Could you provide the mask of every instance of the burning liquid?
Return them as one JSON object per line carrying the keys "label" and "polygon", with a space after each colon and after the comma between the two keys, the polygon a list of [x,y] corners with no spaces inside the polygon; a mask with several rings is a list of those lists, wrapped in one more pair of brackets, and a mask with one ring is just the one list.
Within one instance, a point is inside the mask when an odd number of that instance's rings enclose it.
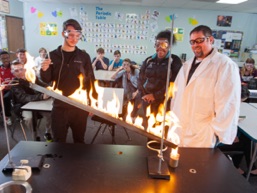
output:
{"label": "burning liquid", "polygon": [[[167,140],[177,145],[178,145],[180,141],[178,136],[175,132],[176,128],[179,127],[179,122],[175,115],[170,111],[166,112],[166,118],[163,124],[164,114],[164,109],[163,105],[161,105],[158,112],[156,116],[150,113],[150,107],[147,108],[148,126],[146,129],[146,131],[152,134],[161,138],[163,134],[165,126],[170,128],[167,136]],[[98,94],[98,99],[92,98],[92,89],[90,90],[89,95],[91,101],[90,106],[98,110],[106,113],[116,118],[119,118],[119,109],[121,108],[121,104],[114,92],[113,94],[113,98],[104,105],[104,88],[99,86],[97,80],[95,83],[95,88]],[[89,105],[89,100],[87,96],[87,91],[83,89],[83,77],[81,74],[79,77],[80,83],[80,87],[71,95],[68,97],[79,102],[84,105]],[[27,62],[25,66],[26,70],[26,79],[31,82],[35,84],[36,75],[33,69],[34,62],[33,57],[26,53],[27,58]],[[127,115],[125,120],[127,123],[137,127],[139,129],[145,129],[142,125],[143,119],[140,117],[132,118],[130,115],[133,109],[133,105],[129,102],[127,110]],[[54,89],[54,85],[53,87],[48,87],[47,89],[55,92],[62,95],[61,91],[57,89]],[[171,90],[172,86],[170,86],[169,90],[169,94],[171,97]]]}

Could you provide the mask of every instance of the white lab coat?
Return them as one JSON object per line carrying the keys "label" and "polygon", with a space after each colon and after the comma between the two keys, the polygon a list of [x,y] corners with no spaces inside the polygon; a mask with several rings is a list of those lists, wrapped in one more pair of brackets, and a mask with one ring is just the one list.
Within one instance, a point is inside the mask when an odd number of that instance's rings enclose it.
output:
{"label": "white lab coat", "polygon": [[185,147],[214,147],[217,141],[227,144],[232,144],[236,136],[240,105],[241,89],[241,85],[238,65],[226,56],[221,54],[214,49],[212,53],[204,59],[195,71],[187,85],[186,84],[189,71],[193,62],[193,58],[186,62],[181,69],[175,81],[175,93],[171,105],[171,109],[179,119],[181,127],[176,130],[180,138],[180,146]]}

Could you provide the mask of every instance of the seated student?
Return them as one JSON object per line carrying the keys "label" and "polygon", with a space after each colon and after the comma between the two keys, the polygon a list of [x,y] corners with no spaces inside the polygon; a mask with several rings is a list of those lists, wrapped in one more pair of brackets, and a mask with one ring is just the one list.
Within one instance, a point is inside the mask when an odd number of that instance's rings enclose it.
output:
{"label": "seated student", "polygon": [[248,58],[245,62],[243,67],[242,67],[240,71],[241,81],[247,83],[251,80],[250,79],[257,77],[257,71],[254,65],[255,65],[255,60],[251,58]]}
{"label": "seated student", "polygon": [[17,49],[16,53],[17,59],[14,61],[19,61],[20,63],[25,64],[27,63],[26,53],[26,49],[20,48],[21,49]]}
{"label": "seated student", "polygon": [[122,78],[122,88],[124,88],[124,93],[123,110],[123,114],[125,117],[127,110],[127,108],[126,108],[129,101],[130,101],[133,103],[135,98],[138,93],[137,85],[139,76],[139,70],[137,66],[136,65],[132,65],[131,60],[127,58],[123,60],[123,62],[122,66],[118,68],[111,78],[117,80],[120,78]]}
{"label": "seated student", "polygon": [[[26,69],[25,69],[23,64],[18,61],[14,61],[11,65],[11,70],[16,79],[13,80],[18,80],[20,84],[13,86],[11,88],[13,99],[14,110],[16,113],[21,112],[21,107],[27,103],[31,101],[38,101],[47,99],[50,97],[45,94],[37,92],[30,88],[25,76]],[[46,124],[45,137],[47,141],[51,141],[52,139],[50,132],[51,134],[51,113],[47,112],[40,112],[39,114],[44,117],[45,117],[46,120]],[[30,111],[22,111],[22,116],[28,129],[32,131],[33,129],[32,112]],[[37,78],[36,83],[41,84],[39,83]]]}
{"label": "seated student", "polygon": [[104,57],[104,53],[105,53],[103,48],[98,48],[97,51],[97,57],[93,58],[92,65],[93,70],[108,70],[109,60],[108,58]]}
{"label": "seated student", "polygon": [[116,50],[114,53],[114,58],[110,63],[109,68],[108,66],[108,70],[115,70],[120,67],[122,66],[123,60],[121,58],[121,54],[119,50]]}
{"label": "seated student", "polygon": [[[2,65],[0,67],[0,73],[1,83],[7,84],[10,81],[14,78],[13,74],[11,73],[10,62],[10,56],[8,52],[4,51],[3,51],[1,52],[0,53],[0,60],[2,63]],[[11,96],[10,87],[6,86],[3,90],[4,101],[5,113],[6,117],[6,121],[7,125],[11,125],[12,124],[11,115]]]}
{"label": "seated student", "polygon": [[35,58],[35,63],[34,67],[33,67],[36,73],[36,76],[40,78],[40,73],[41,65],[42,61],[46,59],[48,57],[47,55],[47,51],[46,49],[42,47],[42,48],[39,49],[39,56]]}

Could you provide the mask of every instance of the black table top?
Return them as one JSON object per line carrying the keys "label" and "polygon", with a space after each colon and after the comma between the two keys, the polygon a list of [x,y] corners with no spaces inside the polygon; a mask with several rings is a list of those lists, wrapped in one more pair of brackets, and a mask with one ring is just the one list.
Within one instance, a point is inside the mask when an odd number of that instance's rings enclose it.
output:
{"label": "black table top", "polygon": [[[94,145],[72,144],[53,143],[37,142],[26,142],[22,141],[17,144],[11,152],[12,157],[20,156],[24,156],[23,158],[40,155],[45,155],[43,164],[50,164],[49,168],[42,167],[40,171],[34,172],[28,180],[32,187],[34,192],[39,193],[83,193],[87,192],[94,193],[119,193],[123,192],[130,193],[154,193],[158,192],[187,193],[191,192],[200,193],[240,193],[244,192],[249,193],[254,191],[250,184],[236,170],[232,164],[218,149],[198,148],[179,148],[180,155],[179,166],[175,169],[170,168],[170,180],[156,179],[148,177],[147,160],[148,155],[156,155],[156,153],[142,146],[122,145]],[[11,176],[2,172],[0,174],[0,184],[11,180]],[[0,163],[0,170],[4,167],[8,160],[7,155]],[[168,161],[168,157],[170,150],[165,151],[165,160]],[[190,169],[194,169],[197,173],[190,173]]]}

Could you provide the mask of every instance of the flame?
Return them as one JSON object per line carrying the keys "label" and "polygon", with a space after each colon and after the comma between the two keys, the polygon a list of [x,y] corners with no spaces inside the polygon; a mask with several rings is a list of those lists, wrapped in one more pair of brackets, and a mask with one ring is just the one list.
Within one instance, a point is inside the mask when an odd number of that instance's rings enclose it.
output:
{"label": "flame", "polygon": [[118,118],[119,114],[120,103],[116,94],[114,92],[113,94],[113,98],[112,100],[107,102],[106,111],[108,112],[112,112],[112,114],[110,114],[116,118]]}
{"label": "flame", "polygon": [[[179,127],[179,121],[173,112],[170,111],[166,112],[165,121],[164,118],[164,109],[163,105],[160,105],[157,115],[151,114],[151,110],[149,105],[146,111],[146,115],[148,118],[148,128],[146,128],[146,131],[160,137],[162,137],[164,131],[163,127],[168,126],[169,128],[167,139],[168,140],[177,145],[180,143],[179,136],[174,132]],[[91,88],[89,95],[91,103],[90,105],[94,108],[109,114],[117,119],[119,115],[120,104],[118,98],[114,92],[112,98],[105,106],[103,98],[104,96],[104,88],[99,86],[97,80],[93,83],[98,94],[98,99],[96,99],[92,96],[93,94],[93,89]],[[72,99],[76,100],[85,105],[88,105],[88,101],[87,94],[86,90],[83,90],[83,76],[79,75],[80,86],[73,94],[68,97]],[[33,69],[34,63],[33,57],[31,57],[26,51],[27,62],[25,66],[26,71],[25,75],[27,80],[31,82],[35,83],[36,75]],[[145,128],[142,126],[143,120],[140,116],[131,118],[131,113],[133,109],[133,105],[129,102],[127,110],[126,122],[135,126],[141,129]],[[169,97],[173,96],[173,94],[176,90],[171,82],[169,87],[168,92]],[[48,87],[47,89],[55,92],[62,95],[62,91],[54,88],[55,82],[52,87]],[[174,154],[177,154],[177,149],[178,148],[174,149]]]}
{"label": "flame", "polygon": [[[98,103],[97,98],[96,100],[93,96],[93,90],[91,87],[89,94],[90,99],[91,103],[91,107],[95,108],[96,110],[97,106],[97,101]],[[98,90],[99,89],[98,82],[99,81],[95,81],[94,84],[96,90]]]}
{"label": "flame", "polygon": [[58,94],[62,95],[62,91],[57,89],[54,89],[56,82],[55,83],[54,81],[52,86],[48,86],[47,88],[48,90],[56,92]]}
{"label": "flame", "polygon": [[174,91],[175,86],[174,88],[174,82],[170,82],[170,84],[168,90],[168,97],[171,98],[174,96],[174,93],[175,89]]}
{"label": "flame", "polygon": [[[164,130],[164,128],[169,127],[170,127],[167,137],[167,141],[168,140],[177,145],[181,142],[180,141],[179,137],[175,132],[175,130],[179,127],[179,121],[178,119],[172,111],[167,111],[165,117],[165,121],[164,118],[164,106],[162,103],[159,107],[158,112],[156,116],[152,113],[151,114],[151,109],[149,105],[146,110],[146,115],[148,118],[148,126],[145,130],[150,133],[159,137],[162,137]],[[127,110],[126,122],[135,126],[139,128],[144,129],[142,125],[143,121],[144,120],[140,117],[133,118],[130,116],[133,109],[133,105],[129,102]],[[168,95],[171,97],[174,90],[172,82],[169,87],[169,90]]]}
{"label": "flame", "polygon": [[151,107],[149,105],[146,110],[146,116],[149,117],[151,113]]}
{"label": "flame", "polygon": [[133,106],[131,102],[128,103],[127,112],[126,121],[127,123],[131,123],[132,125],[133,121],[131,116],[130,116],[133,109]]}
{"label": "flame", "polygon": [[143,119],[144,118],[137,116],[136,118],[132,118],[131,116],[131,112],[132,112],[134,107],[132,103],[130,101],[128,104],[127,111],[126,122],[132,124],[141,129],[144,129],[143,125],[142,127]]}
{"label": "flame", "polygon": [[170,115],[171,116],[169,116],[172,121],[170,125],[169,131],[168,133],[167,140],[171,141],[173,143],[178,145],[180,143],[180,139],[177,133],[175,133],[175,130],[180,127],[179,122],[179,120],[173,112],[171,110]]}
{"label": "flame", "polygon": [[83,76],[81,73],[78,77],[80,82],[80,85],[78,89],[76,90],[75,91],[72,95],[69,96],[69,98],[76,100],[82,103],[83,104],[88,105],[87,91],[82,89],[83,83]]}
{"label": "flame", "polygon": [[99,86],[98,81],[95,81],[94,84],[96,91],[98,94],[98,98],[97,100],[93,98],[93,90],[91,89],[89,94],[91,102],[91,105],[92,107],[109,114],[114,117],[117,118],[119,117],[119,110],[121,105],[119,100],[118,99],[117,95],[113,92],[112,99],[109,101],[107,101],[107,104],[104,104],[104,96],[105,88]]}
{"label": "flame", "polygon": [[174,148],[172,148],[170,155],[171,158],[177,158],[178,156],[178,147]]}
{"label": "flame", "polygon": [[142,129],[143,129],[142,122],[143,124],[143,118],[139,117],[138,117],[135,119],[135,123],[133,124],[138,125],[136,126]]}
{"label": "flame", "polygon": [[36,74],[33,68],[34,66],[34,58],[27,52],[25,52],[26,57],[27,61],[25,65],[24,66],[24,67],[26,70],[25,74],[26,80],[30,82],[35,83],[36,78]]}

